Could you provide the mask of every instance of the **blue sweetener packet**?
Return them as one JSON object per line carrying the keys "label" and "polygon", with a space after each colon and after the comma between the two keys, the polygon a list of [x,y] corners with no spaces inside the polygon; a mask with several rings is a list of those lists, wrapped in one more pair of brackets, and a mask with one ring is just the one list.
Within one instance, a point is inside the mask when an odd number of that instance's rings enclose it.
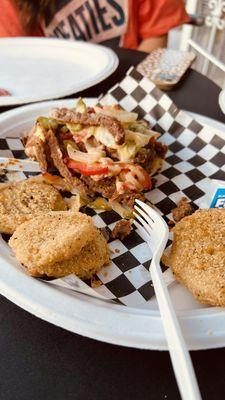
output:
{"label": "blue sweetener packet", "polygon": [[204,188],[205,192],[205,195],[200,199],[199,200],[197,204],[198,205],[200,209],[217,208],[225,208],[225,181],[220,180],[210,179],[208,177],[207,183],[206,183]]}
{"label": "blue sweetener packet", "polygon": [[225,181],[224,183],[224,187],[220,187],[216,189],[213,196],[210,204],[210,208],[225,208]]}

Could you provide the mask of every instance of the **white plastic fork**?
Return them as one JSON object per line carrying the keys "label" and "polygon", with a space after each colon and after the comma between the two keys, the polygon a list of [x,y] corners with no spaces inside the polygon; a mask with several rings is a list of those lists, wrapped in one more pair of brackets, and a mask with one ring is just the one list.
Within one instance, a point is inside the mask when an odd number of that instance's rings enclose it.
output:
{"label": "white plastic fork", "polygon": [[160,260],[168,240],[169,231],[166,223],[160,215],[151,207],[139,200],[136,200],[135,209],[138,212],[134,212],[135,218],[134,223],[141,231],[145,233],[145,237],[152,252],[152,260],[150,266],[150,272],[160,312],[166,338],[174,371],[181,396],[183,400],[201,400],[201,396],[190,356],[185,343],[183,335],[164,280],[160,265]]}

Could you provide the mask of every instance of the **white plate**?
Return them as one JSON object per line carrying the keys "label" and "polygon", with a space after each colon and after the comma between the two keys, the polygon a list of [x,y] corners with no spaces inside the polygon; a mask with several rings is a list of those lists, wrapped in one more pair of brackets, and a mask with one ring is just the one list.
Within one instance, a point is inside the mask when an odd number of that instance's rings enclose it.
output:
{"label": "white plate", "polygon": [[84,42],[71,42],[67,40],[60,39],[38,38],[9,38],[0,40],[0,88],[8,90],[13,96],[0,96],[0,106],[6,106],[18,104],[22,104],[67,96],[90,87],[105,79],[114,72],[118,65],[118,57],[111,49],[101,46]]}
{"label": "white plate", "polygon": [[225,89],[221,91],[219,97],[219,103],[220,107],[224,114],[225,114]]}
{"label": "white plate", "polygon": [[[0,293],[16,304],[33,314],[43,319],[73,332],[96,339],[115,344],[139,348],[163,350],[167,348],[156,300],[152,300],[141,307],[137,308],[127,307],[96,299],[80,293],[60,290],[43,282],[31,278],[18,266],[15,259],[10,253],[7,245],[2,241],[0,245]],[[205,349],[225,346],[225,310],[220,308],[205,307],[195,301],[190,293],[178,283],[174,283],[170,288],[171,296],[178,313],[182,327],[189,349]],[[15,136],[32,125],[35,117],[49,112],[52,108],[66,105],[70,107],[74,106],[74,100],[47,102],[22,107],[0,115],[0,135]],[[200,122],[211,126],[217,130],[224,130],[224,125],[208,118],[193,114]],[[96,99],[90,99],[86,101],[90,105],[95,104]]]}

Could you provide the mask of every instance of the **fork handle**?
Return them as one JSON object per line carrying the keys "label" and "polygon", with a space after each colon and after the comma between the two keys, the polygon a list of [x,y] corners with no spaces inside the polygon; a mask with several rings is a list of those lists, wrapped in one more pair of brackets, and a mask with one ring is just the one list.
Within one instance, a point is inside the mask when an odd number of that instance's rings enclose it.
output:
{"label": "fork handle", "polygon": [[173,306],[170,297],[167,287],[164,281],[160,265],[153,258],[150,269],[153,284],[157,299],[163,325],[168,345],[174,371],[176,377],[182,400],[201,400],[201,396],[195,374],[190,355],[187,349],[181,329]]}

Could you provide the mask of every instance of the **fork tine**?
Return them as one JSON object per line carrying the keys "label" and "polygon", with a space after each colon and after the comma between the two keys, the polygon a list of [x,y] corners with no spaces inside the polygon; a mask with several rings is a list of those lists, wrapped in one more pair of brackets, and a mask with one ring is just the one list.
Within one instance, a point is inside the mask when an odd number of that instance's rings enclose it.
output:
{"label": "fork tine", "polygon": [[165,228],[167,232],[168,231],[168,227],[166,223],[162,217],[160,216],[159,212],[152,208],[148,205],[137,199],[136,201],[148,215],[152,220],[155,223],[159,224],[159,226],[163,226],[164,230]]}
{"label": "fork tine", "polygon": [[143,238],[146,242],[150,242],[151,240],[151,238],[149,234],[143,226],[138,222],[136,221],[138,220],[134,220],[133,223],[138,229],[139,231],[139,233]]}
{"label": "fork tine", "polygon": [[147,232],[151,237],[151,235],[150,229],[152,229],[147,223],[140,215],[135,212],[134,211],[134,216],[136,217],[143,227]]}
{"label": "fork tine", "polygon": [[146,212],[149,217],[152,221],[153,223],[155,222],[153,217],[152,212],[153,209],[145,203],[144,202],[137,199],[136,198],[135,202],[142,210]]}
{"label": "fork tine", "polygon": [[146,214],[146,212],[142,210],[139,206],[135,205],[134,207],[136,211],[138,211],[139,214],[141,214],[145,221],[152,230],[152,226],[154,223],[154,221],[150,218],[148,214]]}
{"label": "fork tine", "polygon": [[155,222],[151,212],[153,209],[148,205],[142,201],[137,199],[136,198],[135,203],[137,203],[140,208],[147,213],[147,214],[151,219],[153,223]]}

